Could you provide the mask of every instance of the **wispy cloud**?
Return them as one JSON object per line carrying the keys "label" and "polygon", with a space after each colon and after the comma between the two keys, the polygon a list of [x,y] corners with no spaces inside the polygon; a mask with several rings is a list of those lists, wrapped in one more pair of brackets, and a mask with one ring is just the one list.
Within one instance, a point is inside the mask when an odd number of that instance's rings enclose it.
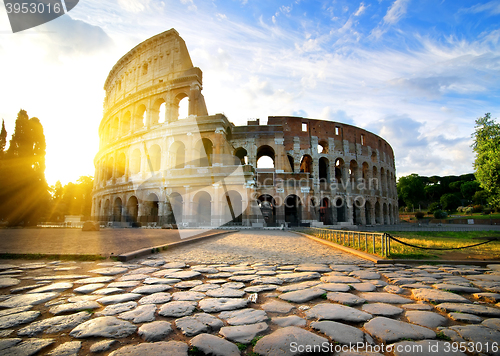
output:
{"label": "wispy cloud", "polygon": [[383,34],[387,32],[391,26],[393,26],[398,23],[405,14],[406,14],[408,5],[411,0],[395,0],[394,2],[388,10],[382,21],[376,28],[372,30],[371,35],[376,38],[380,38]]}
{"label": "wispy cloud", "polygon": [[464,12],[477,13],[485,12],[489,15],[496,15],[500,14],[500,1],[496,0],[492,1],[491,1],[484,4],[477,4],[469,8],[463,10]]}

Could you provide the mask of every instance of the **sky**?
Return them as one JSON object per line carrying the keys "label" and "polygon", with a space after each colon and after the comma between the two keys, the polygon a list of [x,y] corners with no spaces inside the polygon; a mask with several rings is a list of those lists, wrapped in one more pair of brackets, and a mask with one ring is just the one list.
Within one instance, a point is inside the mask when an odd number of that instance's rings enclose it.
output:
{"label": "sky", "polygon": [[245,124],[248,119],[260,118],[262,123],[270,116],[289,115],[347,123],[364,128],[385,138],[394,148],[398,178],[413,173],[425,176],[472,173],[474,156],[470,146],[475,119],[489,112],[494,119],[500,116],[500,1],[424,0],[397,0],[335,1],[213,0],[80,0],[77,6],[65,15],[45,24],[13,34],[4,5],[0,4],[0,119],[4,119],[9,139],[14,130],[16,116],[20,109],[25,109],[30,117],[38,117],[43,125],[47,143],[46,176],[48,183],[76,181],[81,175],[94,175],[93,159],[98,150],[98,126],[102,118],[103,88],[107,75],[118,59],[139,43],[161,32],[175,28],[186,43],[194,65],[203,70],[203,91],[209,114],[223,113],[236,125]]}

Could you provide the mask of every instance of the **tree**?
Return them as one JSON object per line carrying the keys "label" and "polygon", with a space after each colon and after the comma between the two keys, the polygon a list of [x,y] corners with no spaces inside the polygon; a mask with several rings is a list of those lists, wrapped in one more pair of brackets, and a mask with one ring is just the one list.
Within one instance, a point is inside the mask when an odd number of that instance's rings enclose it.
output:
{"label": "tree", "polygon": [[442,208],[447,211],[453,211],[457,209],[460,205],[461,204],[460,197],[456,194],[458,193],[448,193],[441,196],[440,201]]}
{"label": "tree", "polygon": [[490,113],[486,113],[484,117],[476,118],[475,125],[475,132],[471,135],[474,141],[472,147],[476,157],[474,162],[475,174],[477,180],[483,189],[489,193],[489,203],[496,208],[500,208],[500,125],[490,117]]}
{"label": "tree", "polygon": [[29,118],[27,112],[21,109],[18,114],[14,132],[11,138],[9,146],[3,160],[0,174],[3,178],[0,193],[2,203],[0,211],[0,218],[8,221],[10,225],[35,225],[39,219],[47,210],[49,199],[48,188],[45,178],[45,154],[46,144],[42,126],[38,118]]}
{"label": "tree", "polygon": [[424,198],[425,194],[424,189],[424,185],[420,178],[417,174],[413,174],[399,178],[397,185],[398,196],[402,199],[407,206],[411,205],[415,206]]}
{"label": "tree", "polygon": [[470,202],[475,194],[476,192],[481,190],[479,182],[475,181],[467,181],[469,182],[465,182],[461,185],[460,189],[462,196]]}
{"label": "tree", "polygon": [[7,132],[5,128],[5,123],[3,119],[2,122],[2,128],[0,132],[0,160],[3,156],[7,140]]}

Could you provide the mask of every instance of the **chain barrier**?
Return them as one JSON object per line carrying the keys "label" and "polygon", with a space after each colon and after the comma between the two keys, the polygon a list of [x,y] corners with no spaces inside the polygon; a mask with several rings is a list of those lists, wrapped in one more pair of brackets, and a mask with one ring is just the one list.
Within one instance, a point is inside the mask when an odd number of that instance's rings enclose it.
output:
{"label": "chain barrier", "polygon": [[455,250],[468,248],[482,245],[490,242],[495,240],[489,240],[485,241],[475,244],[467,246],[451,248],[436,248],[438,247],[433,248],[418,246],[404,242],[398,239],[387,233],[386,234],[389,238],[390,239],[407,246],[421,249],[432,250]]}

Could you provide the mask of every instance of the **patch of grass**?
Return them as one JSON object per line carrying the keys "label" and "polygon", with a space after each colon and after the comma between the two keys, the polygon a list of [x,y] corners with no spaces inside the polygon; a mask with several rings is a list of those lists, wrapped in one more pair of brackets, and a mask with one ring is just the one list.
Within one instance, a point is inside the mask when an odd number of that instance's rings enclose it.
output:
{"label": "patch of grass", "polygon": [[94,309],[84,309],[83,311],[87,312],[87,313],[92,315],[93,313],[94,315],[95,311]]}
{"label": "patch of grass", "polygon": [[399,340],[404,341],[408,341],[413,342],[416,340],[409,338],[402,338]]}
{"label": "patch of grass", "polygon": [[446,341],[451,341],[451,338],[448,336],[443,333],[445,332],[439,331],[437,332],[436,333],[436,339]]}
{"label": "patch of grass", "polygon": [[239,350],[242,351],[246,350],[248,346],[248,345],[242,343],[238,343],[236,344]]}
{"label": "patch of grass", "polygon": [[256,336],[256,337],[252,339],[251,344],[254,348],[256,344],[256,343],[265,336]]}
{"label": "patch of grass", "polygon": [[168,246],[163,246],[162,249],[164,251],[168,250]]}
{"label": "patch of grass", "polygon": [[320,298],[325,299],[326,301],[327,297],[327,293],[324,293],[320,295]]}
{"label": "patch of grass", "polygon": [[201,356],[202,354],[202,353],[198,348],[193,346],[194,347],[189,348],[188,351],[188,355],[191,356]]}
{"label": "patch of grass", "polygon": [[248,353],[249,356],[259,356],[261,355],[257,353],[252,351],[253,352]]}
{"label": "patch of grass", "polygon": [[93,261],[104,260],[107,258],[100,255],[69,255],[47,254],[20,254],[4,253],[0,255],[0,259],[15,259],[38,260],[43,259],[54,260],[77,261]]}

